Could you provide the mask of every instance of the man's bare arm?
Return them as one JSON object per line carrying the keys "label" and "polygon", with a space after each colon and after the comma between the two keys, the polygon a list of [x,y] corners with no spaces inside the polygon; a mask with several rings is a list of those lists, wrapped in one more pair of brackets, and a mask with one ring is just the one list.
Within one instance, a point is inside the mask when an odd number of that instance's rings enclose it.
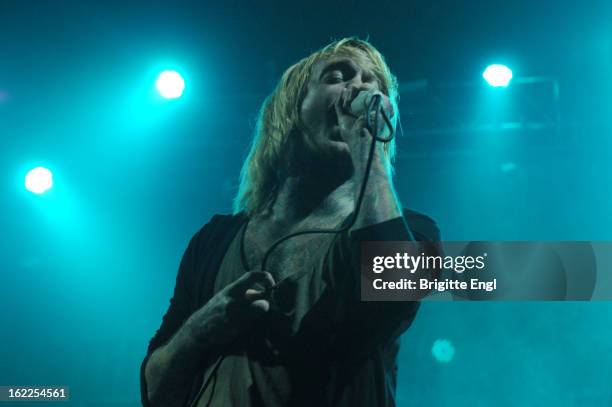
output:
{"label": "man's bare arm", "polygon": [[[356,222],[353,226],[353,230],[359,229],[367,226],[384,222],[402,216],[401,205],[395,193],[390,167],[386,164],[381,142],[377,142],[373,160],[362,203]],[[366,153],[362,152],[363,157],[356,169],[355,178],[355,199],[357,199],[362,184],[365,176]],[[369,145],[372,136],[367,131],[362,135],[369,153]]]}
{"label": "man's bare arm", "polygon": [[[391,166],[385,153],[382,142],[376,141],[374,155],[361,207],[352,230],[360,229],[375,224],[380,223],[403,216],[401,205],[396,196],[393,185]],[[364,116],[357,118],[346,113],[344,106],[351,101],[350,97],[355,93],[353,88],[346,88],[334,105],[341,129],[341,136],[348,145],[351,153],[354,169],[353,180],[354,200],[357,201],[364,179],[373,136],[366,128]],[[389,133],[385,130],[381,136],[387,137]]]}
{"label": "man's bare arm", "polygon": [[149,358],[145,367],[145,377],[147,385],[147,398],[153,406],[182,406],[189,392],[194,379],[201,367],[209,346],[196,332],[202,328],[195,328],[197,317],[194,313],[167,343],[154,351]]}
{"label": "man's bare arm", "polygon": [[[167,343],[154,351],[149,358],[145,366],[145,377],[148,401],[154,406],[174,407],[182,405],[190,392],[193,381],[201,369],[212,363],[220,349],[245,333],[258,317],[269,310],[269,303],[265,296],[265,289],[274,286],[274,280],[270,273],[259,271],[252,271],[244,274],[238,279],[214,295],[208,302],[189,317]],[[253,288],[256,286],[263,287],[264,290]]]}

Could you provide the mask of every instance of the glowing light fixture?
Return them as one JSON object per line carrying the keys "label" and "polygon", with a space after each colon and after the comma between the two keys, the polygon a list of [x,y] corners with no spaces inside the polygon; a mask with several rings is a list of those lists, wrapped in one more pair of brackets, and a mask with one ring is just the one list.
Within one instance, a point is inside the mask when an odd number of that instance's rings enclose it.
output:
{"label": "glowing light fixture", "polygon": [[488,66],[483,73],[483,77],[491,87],[507,87],[512,79],[513,74],[511,69],[504,65],[497,64],[493,64]]}
{"label": "glowing light fixture", "polygon": [[49,169],[42,167],[36,167],[28,172],[25,177],[25,188],[29,191],[36,194],[42,194],[52,188],[53,184],[53,177],[52,173]]}
{"label": "glowing light fixture", "polygon": [[156,87],[161,96],[167,99],[176,99],[181,97],[183,93],[185,86],[185,82],[181,75],[177,72],[173,70],[166,70],[161,73],[158,78],[156,82]]}

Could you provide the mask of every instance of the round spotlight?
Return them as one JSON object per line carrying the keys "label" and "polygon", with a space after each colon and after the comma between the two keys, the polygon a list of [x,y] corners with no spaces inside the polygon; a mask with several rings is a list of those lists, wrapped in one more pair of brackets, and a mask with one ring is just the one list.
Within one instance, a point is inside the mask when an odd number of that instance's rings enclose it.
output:
{"label": "round spotlight", "polygon": [[437,339],[433,344],[431,351],[432,355],[437,362],[442,363],[448,363],[452,361],[455,355],[455,349],[451,341],[444,339]]}
{"label": "round spotlight", "polygon": [[49,169],[42,167],[37,167],[27,172],[25,179],[25,188],[29,191],[36,194],[42,194],[52,188],[53,184],[53,177],[51,172]]}
{"label": "round spotlight", "polygon": [[513,76],[511,69],[504,65],[494,64],[487,67],[482,76],[487,82],[490,86],[495,87],[507,87],[509,84]]}
{"label": "round spotlight", "polygon": [[158,78],[156,82],[156,87],[161,96],[167,99],[176,99],[181,97],[183,93],[185,86],[184,80],[178,72],[171,70],[166,70],[161,73]]}

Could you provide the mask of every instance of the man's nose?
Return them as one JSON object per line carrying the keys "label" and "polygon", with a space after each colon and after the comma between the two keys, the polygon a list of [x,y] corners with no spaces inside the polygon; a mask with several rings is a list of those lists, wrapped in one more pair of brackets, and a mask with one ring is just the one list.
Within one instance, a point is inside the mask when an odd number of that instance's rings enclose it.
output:
{"label": "man's nose", "polygon": [[361,81],[361,77],[357,75],[348,83],[347,88],[349,91],[349,100],[353,100],[359,92],[371,90],[373,86],[371,83]]}

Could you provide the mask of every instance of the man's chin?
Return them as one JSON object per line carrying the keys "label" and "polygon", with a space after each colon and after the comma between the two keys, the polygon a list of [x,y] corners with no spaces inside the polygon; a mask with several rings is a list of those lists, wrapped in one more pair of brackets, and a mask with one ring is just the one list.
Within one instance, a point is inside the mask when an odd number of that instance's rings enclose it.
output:
{"label": "man's chin", "polygon": [[316,172],[320,174],[327,174],[326,176],[333,174],[338,175],[352,171],[352,161],[348,144],[343,141],[329,141],[324,150],[320,150],[317,154],[311,155],[308,161],[309,172]]}

